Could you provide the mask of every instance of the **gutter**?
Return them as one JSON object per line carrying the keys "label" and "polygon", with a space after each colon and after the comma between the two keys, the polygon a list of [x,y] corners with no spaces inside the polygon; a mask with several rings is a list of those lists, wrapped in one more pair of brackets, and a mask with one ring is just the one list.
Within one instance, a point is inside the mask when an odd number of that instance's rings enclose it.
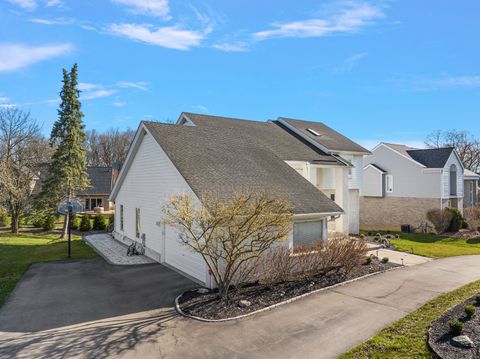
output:
{"label": "gutter", "polygon": [[343,212],[325,212],[323,213],[318,213],[298,214],[294,214],[293,218],[296,219],[307,219],[322,218],[335,216],[339,216],[345,213]]}

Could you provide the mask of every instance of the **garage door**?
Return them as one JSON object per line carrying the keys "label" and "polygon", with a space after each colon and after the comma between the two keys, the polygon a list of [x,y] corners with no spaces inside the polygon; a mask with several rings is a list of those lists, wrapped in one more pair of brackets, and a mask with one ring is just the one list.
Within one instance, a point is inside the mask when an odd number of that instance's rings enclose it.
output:
{"label": "garage door", "polygon": [[170,235],[166,235],[165,246],[165,251],[164,258],[166,263],[191,277],[196,279],[205,284],[206,276],[206,267],[205,263],[200,255],[194,252],[180,242],[174,233],[170,232]]}
{"label": "garage door", "polygon": [[311,221],[309,222],[295,222],[293,229],[293,245],[296,246],[306,245],[310,245],[317,241],[322,239],[323,225],[323,221]]}

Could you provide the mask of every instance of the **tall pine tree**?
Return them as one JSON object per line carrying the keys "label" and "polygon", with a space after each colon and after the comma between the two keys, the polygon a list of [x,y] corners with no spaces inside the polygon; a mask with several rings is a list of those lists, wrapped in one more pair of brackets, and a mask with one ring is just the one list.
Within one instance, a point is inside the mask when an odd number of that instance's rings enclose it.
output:
{"label": "tall pine tree", "polygon": [[[90,184],[87,171],[86,148],[86,137],[82,120],[84,115],[81,111],[81,104],[79,100],[79,95],[77,75],[78,66],[76,63],[69,72],[63,68],[63,86],[60,93],[61,103],[57,113],[59,117],[53,126],[50,138],[50,142],[55,148],[49,168],[49,173],[48,177],[45,181],[38,202],[41,208],[47,215],[51,215],[62,200],[75,197],[77,191],[87,188]],[[62,239],[66,237],[69,220],[68,213],[65,217]]]}

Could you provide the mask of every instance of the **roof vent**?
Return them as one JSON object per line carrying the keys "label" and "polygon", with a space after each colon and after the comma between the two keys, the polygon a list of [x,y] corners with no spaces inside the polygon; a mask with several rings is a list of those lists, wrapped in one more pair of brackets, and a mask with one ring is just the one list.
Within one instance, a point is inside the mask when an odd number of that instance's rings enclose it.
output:
{"label": "roof vent", "polygon": [[305,129],[311,133],[316,136],[321,136],[319,135],[321,134],[316,131],[310,128]]}

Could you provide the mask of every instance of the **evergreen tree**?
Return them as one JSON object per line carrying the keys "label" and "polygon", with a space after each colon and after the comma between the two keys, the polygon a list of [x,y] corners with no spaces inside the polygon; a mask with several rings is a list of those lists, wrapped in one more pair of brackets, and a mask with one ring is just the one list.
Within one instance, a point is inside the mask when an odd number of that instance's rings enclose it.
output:
{"label": "evergreen tree", "polygon": [[[77,75],[77,63],[71,69],[70,73],[63,69],[63,86],[60,93],[61,103],[57,113],[59,117],[53,126],[50,138],[50,144],[56,148],[49,167],[49,174],[44,184],[38,200],[38,206],[45,215],[51,214],[62,200],[75,197],[77,191],[87,188],[90,184],[87,171],[86,150],[86,137],[82,120],[83,116],[79,99],[79,95]],[[64,227],[62,238],[66,237],[69,219],[67,214],[65,217]]]}

